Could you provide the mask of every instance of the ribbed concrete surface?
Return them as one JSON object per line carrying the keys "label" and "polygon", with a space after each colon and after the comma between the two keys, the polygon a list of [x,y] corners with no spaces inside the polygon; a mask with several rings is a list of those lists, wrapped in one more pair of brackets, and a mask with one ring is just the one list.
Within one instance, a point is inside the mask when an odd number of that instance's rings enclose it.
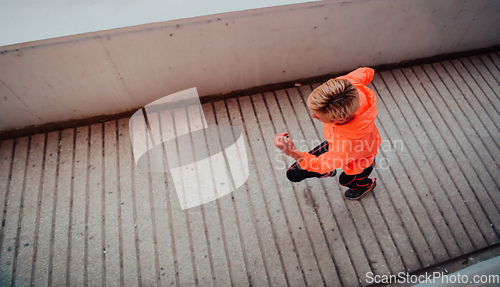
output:
{"label": "ribbed concrete surface", "polygon": [[500,242],[500,170],[498,164],[500,157],[500,58],[498,52],[485,55],[378,73],[370,85],[378,96],[378,126],[384,141],[379,151],[377,171],[378,184],[375,191],[358,201],[345,201],[337,178],[311,179],[294,185],[286,179],[283,158],[273,144],[274,133],[288,131],[303,150],[311,149],[322,140],[322,124],[311,119],[304,101],[314,87],[306,86],[202,105],[208,124],[229,124],[243,129],[251,174],[246,184],[231,194],[201,206],[182,210],[171,182],[166,174],[148,174],[134,169],[127,119],[0,142],[0,206],[3,210],[0,243],[1,287],[11,284],[44,286],[159,285],[191,286],[267,286],[349,286],[366,285],[366,273],[395,274],[400,271],[413,271]]}

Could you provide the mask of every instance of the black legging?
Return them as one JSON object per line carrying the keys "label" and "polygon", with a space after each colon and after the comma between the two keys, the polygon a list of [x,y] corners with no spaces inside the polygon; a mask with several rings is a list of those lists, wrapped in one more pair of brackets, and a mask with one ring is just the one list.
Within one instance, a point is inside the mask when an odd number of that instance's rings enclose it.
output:
{"label": "black legging", "polygon": [[[286,175],[289,180],[293,182],[299,182],[307,178],[310,178],[314,177],[318,178],[323,176],[325,174],[322,174],[305,170],[302,169],[296,161],[287,171]],[[317,157],[322,154],[328,151],[329,144],[326,140],[309,152]]]}
{"label": "black legging", "polygon": [[361,173],[354,175],[348,175],[343,172],[339,177],[339,183],[343,186],[349,187],[354,189],[360,187],[364,187],[368,186],[373,183],[372,182],[368,177],[371,173],[372,172],[375,165],[375,159],[374,159],[371,165],[363,170]]}
{"label": "black legging", "polygon": [[[375,160],[373,160],[372,165],[364,169],[360,174],[352,175],[347,175],[343,171],[339,178],[339,183],[344,186],[352,188],[355,188],[371,184],[371,180],[367,178],[371,173],[375,164]],[[286,175],[289,180],[293,182],[299,182],[305,179],[314,177],[319,178],[323,176],[324,174],[303,170],[296,161],[287,171]],[[326,140],[309,152],[317,157],[322,154],[328,151],[329,144]]]}

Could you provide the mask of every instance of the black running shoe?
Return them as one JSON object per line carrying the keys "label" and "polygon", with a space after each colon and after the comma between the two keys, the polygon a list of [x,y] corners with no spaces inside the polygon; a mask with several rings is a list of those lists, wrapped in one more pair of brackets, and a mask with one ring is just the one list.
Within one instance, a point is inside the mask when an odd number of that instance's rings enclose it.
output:
{"label": "black running shoe", "polygon": [[355,189],[349,188],[345,193],[345,195],[346,199],[355,200],[360,198],[371,190],[376,186],[376,179],[373,178],[371,184],[365,187],[359,187]]}

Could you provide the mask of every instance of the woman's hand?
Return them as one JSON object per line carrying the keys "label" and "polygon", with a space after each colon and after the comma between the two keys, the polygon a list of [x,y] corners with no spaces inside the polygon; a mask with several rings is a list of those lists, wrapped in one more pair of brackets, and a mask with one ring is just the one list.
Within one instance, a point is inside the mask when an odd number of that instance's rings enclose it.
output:
{"label": "woman's hand", "polygon": [[289,136],[288,133],[279,133],[275,135],[274,141],[274,145],[284,152],[286,154],[290,156],[294,153],[297,151],[292,147],[294,147],[294,143],[293,142]]}
{"label": "woman's hand", "polygon": [[275,146],[279,148],[281,150],[287,155],[293,158],[298,162],[301,162],[304,158],[304,156],[302,152],[298,152],[297,150],[293,148],[294,144],[291,138],[288,134],[289,133],[280,133],[275,135],[274,142]]}

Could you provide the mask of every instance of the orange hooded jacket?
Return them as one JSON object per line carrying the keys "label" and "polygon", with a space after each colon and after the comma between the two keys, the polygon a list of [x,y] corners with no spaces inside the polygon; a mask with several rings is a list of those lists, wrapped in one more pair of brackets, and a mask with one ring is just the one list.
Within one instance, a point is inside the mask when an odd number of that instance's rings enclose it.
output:
{"label": "orange hooded jacket", "polygon": [[377,154],[381,141],[379,132],[374,122],[377,115],[376,102],[376,98],[374,92],[365,86],[373,80],[374,70],[370,68],[359,68],[354,71],[344,76],[339,77],[336,79],[346,79],[352,83],[358,90],[359,96],[359,107],[353,119],[344,125],[324,124],[324,137],[329,143],[329,151],[317,157],[307,152],[303,152],[304,158],[299,164],[302,169],[323,174],[338,168],[342,168],[345,173],[349,175],[360,174],[364,168],[369,167]]}

